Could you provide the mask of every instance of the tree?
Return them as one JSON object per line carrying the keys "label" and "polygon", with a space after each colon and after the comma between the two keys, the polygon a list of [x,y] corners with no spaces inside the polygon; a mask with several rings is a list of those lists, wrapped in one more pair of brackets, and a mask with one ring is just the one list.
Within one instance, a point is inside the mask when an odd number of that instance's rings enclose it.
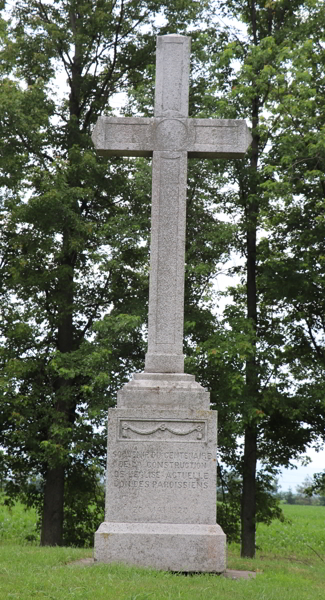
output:
{"label": "tree", "polygon": [[314,495],[318,496],[321,505],[325,506],[325,471],[313,475],[313,479],[308,481],[304,484],[303,491],[306,495],[310,497]]}
{"label": "tree", "polygon": [[296,486],[297,498],[297,503],[302,504],[311,505],[312,503],[312,494],[310,494],[306,493],[306,488],[312,484],[311,477],[307,476],[301,485]]}
{"label": "tree", "polygon": [[[272,210],[270,191],[275,184],[277,163],[273,162],[272,149],[277,147],[281,132],[276,125],[285,112],[286,88],[282,81],[292,78],[288,56],[294,56],[297,40],[303,40],[310,7],[307,2],[277,2],[240,0],[217,3],[224,17],[231,19],[238,18],[245,24],[245,31],[238,31],[226,24],[222,36],[213,36],[213,27],[203,34],[208,48],[209,89],[206,107],[211,110],[212,98],[216,98],[216,90],[220,90],[215,104],[218,116],[232,118],[249,118],[252,125],[253,142],[248,160],[223,165],[216,163],[212,168],[227,173],[229,183],[236,185],[217,195],[217,201],[222,210],[232,217],[236,225],[236,234],[232,244],[243,257],[244,267],[237,268],[237,274],[241,275],[241,284],[230,289],[234,302],[225,312],[229,339],[233,342],[232,349],[217,327],[214,333],[201,347],[196,358],[203,363],[198,368],[206,385],[212,389],[212,398],[219,413],[219,423],[230,421],[228,433],[244,436],[243,456],[239,455],[232,442],[230,460],[226,452],[227,444],[222,449],[223,435],[219,440],[225,461],[231,462],[243,476],[241,552],[243,556],[253,557],[255,553],[256,505],[256,467],[258,458],[273,469],[286,464],[317,439],[324,413],[320,412],[318,421],[311,417],[310,410],[315,415],[311,397],[305,397],[292,386],[286,371],[287,361],[283,350],[286,343],[286,329],[278,302],[269,290],[271,286],[281,292],[281,281],[272,276],[267,264],[265,249],[269,239],[263,239],[263,230]],[[283,201],[283,189],[277,188],[279,202]],[[237,363],[237,378],[233,371]],[[226,377],[229,389],[224,383]],[[213,364],[216,372],[211,372]]]}
{"label": "tree", "polygon": [[295,504],[296,500],[291,488],[290,487],[285,497],[287,504]]}
{"label": "tree", "polygon": [[[257,494],[256,475],[257,459],[262,460],[273,476],[280,465],[287,465],[317,439],[323,420],[323,413],[316,419],[311,397],[298,393],[286,371],[287,359],[285,355],[286,329],[278,302],[268,294],[269,286],[281,288],[281,280],[275,282],[267,263],[266,250],[268,239],[261,237],[272,212],[271,190],[276,182],[275,167],[271,150],[276,147],[281,135],[277,125],[285,108],[286,88],[282,82],[291,75],[287,57],[294,53],[297,43],[305,34],[306,11],[310,9],[307,2],[250,2],[243,0],[219,2],[215,13],[220,9],[225,17],[232,19],[240,18],[245,25],[245,33],[228,25],[223,29],[216,26],[212,16],[209,25],[201,32],[192,32],[193,70],[190,99],[191,115],[210,116],[225,118],[249,118],[252,124],[253,142],[247,161],[233,162],[215,161],[205,168],[199,162],[190,166],[188,196],[192,195],[192,185],[202,186],[202,174],[208,171],[208,180],[215,194],[214,206],[209,197],[204,209],[213,213],[215,220],[209,223],[216,226],[218,209],[234,219],[227,233],[229,247],[240,253],[246,265],[236,271],[241,277],[241,284],[230,289],[234,303],[226,309],[224,319],[220,321],[211,314],[211,295],[198,320],[195,308],[202,299],[201,290],[196,298],[190,283],[191,266],[187,267],[187,299],[185,317],[186,333],[187,369],[196,375],[201,383],[211,390],[211,399],[219,414],[219,447],[222,458],[243,476],[242,510],[242,555],[252,557],[255,553],[255,539]],[[213,279],[213,248],[210,260],[200,265],[208,287]],[[196,223],[188,221],[187,265],[192,265],[191,246]],[[147,78],[135,94],[141,106],[146,106]],[[237,447],[238,435],[245,439],[242,457]],[[219,191],[226,181],[234,186]],[[277,188],[278,199],[283,199],[283,189]]]}
{"label": "tree", "polygon": [[[219,482],[218,495],[217,512],[218,522],[227,536],[228,543],[235,542],[240,543],[241,531],[241,512],[242,480],[238,475],[238,471],[219,468],[218,478]],[[284,523],[285,519],[280,504],[280,498],[274,493],[274,489],[276,482],[268,472],[264,471],[260,471],[257,476],[256,483],[256,522],[269,525],[275,518]]]}
{"label": "tree", "polygon": [[[227,97],[228,105],[220,106],[225,116],[250,118],[253,139],[248,160],[243,164],[235,164],[230,167],[231,178],[238,186],[238,194],[229,192],[225,202],[234,206],[239,217],[239,249],[245,257],[245,286],[236,292],[236,299],[243,307],[245,294],[248,341],[250,346],[245,359],[245,372],[241,398],[241,411],[244,427],[244,448],[242,464],[243,482],[241,519],[242,523],[241,548],[242,556],[253,557],[255,553],[256,505],[256,467],[258,457],[263,458],[262,433],[270,419],[266,405],[272,391],[268,384],[277,365],[276,356],[269,351],[269,357],[265,350],[282,342],[274,323],[267,336],[265,327],[269,319],[266,306],[262,307],[258,278],[260,274],[258,237],[261,215],[267,206],[267,199],[263,193],[262,185],[265,180],[267,160],[265,150],[268,140],[268,132],[261,122],[263,112],[272,98],[271,94],[276,76],[276,66],[281,66],[281,49],[289,43],[298,17],[297,9],[301,6],[302,2],[283,2],[279,3],[238,1],[221,3],[225,16],[234,18],[235,13],[246,25],[246,35],[238,35],[235,31],[225,42],[221,53],[217,51],[216,60],[221,86]],[[240,62],[240,66],[234,63],[235,59]],[[264,447],[265,458],[268,452]]]}
{"label": "tree", "polygon": [[[17,2],[10,29],[1,24],[2,42],[0,109],[3,128],[0,144],[2,197],[4,224],[1,245],[2,303],[4,307],[1,334],[3,425],[0,444],[8,449],[2,460],[11,478],[6,490],[13,496],[23,491],[27,501],[41,503],[43,512],[42,544],[62,543],[64,496],[67,510],[74,508],[72,490],[90,484],[96,497],[96,475],[106,453],[101,432],[108,404],[114,405],[115,393],[133,369],[141,368],[144,354],[143,325],[146,319],[147,260],[150,190],[148,161],[100,160],[94,154],[88,133],[100,113],[109,112],[108,99],[119,89],[134,91],[141,112],[147,116],[152,109],[155,15],[160,9],[166,20],[160,32],[185,32],[186,25],[199,17],[198,3],[120,2],[55,1],[52,5],[34,0]],[[298,74],[297,42],[310,59],[309,82],[317,66],[305,40],[312,15],[316,25],[319,2],[225,0],[217,5],[224,17],[240,18],[245,26],[245,34],[229,26],[217,28],[211,15],[193,36],[193,74],[190,99],[191,115],[250,119],[253,127],[253,147],[246,161],[190,161],[189,178],[185,325],[187,366],[211,392],[212,403],[219,413],[219,441],[221,457],[243,477],[242,512],[242,555],[255,555],[256,464],[259,457],[274,477],[278,465],[286,464],[316,438],[323,424],[322,365],[317,359],[320,344],[318,335],[308,336],[308,327],[299,328],[299,306],[295,307],[296,327],[291,327],[282,288],[288,272],[297,273],[296,264],[278,260],[287,239],[273,234],[279,222],[289,215],[290,201],[299,192],[299,177],[293,178],[296,188],[291,188],[289,163],[293,156],[297,173],[306,148],[318,160],[322,150],[320,135],[304,147],[294,128],[321,105],[322,87],[312,108],[312,92],[302,105],[301,115],[290,129],[285,110],[303,93],[290,74]],[[240,253],[246,265],[236,270],[243,280],[230,290],[234,303],[226,308],[223,320],[216,317],[213,310],[212,280],[231,249]],[[55,96],[53,85],[59,66],[67,79],[68,90]],[[290,241],[293,254],[304,264],[297,249],[311,222],[301,220],[301,237]],[[30,479],[40,475],[44,490],[36,497]],[[322,288],[320,268],[317,295],[305,305],[314,310]],[[218,219],[218,210],[233,217],[232,224]],[[243,457],[237,446],[238,435],[245,438]],[[272,232],[268,238],[259,234],[268,226]],[[312,251],[304,277],[313,264]],[[314,216],[321,200],[313,200]],[[293,389],[291,381],[300,379],[300,384]],[[291,360],[299,346],[298,361]],[[282,147],[286,160],[276,152]],[[233,185],[224,190],[225,181]]]}
{"label": "tree", "polygon": [[[2,296],[4,307],[2,326],[2,430],[0,442],[6,449],[4,461],[10,479],[6,491],[13,496],[23,492],[33,502],[35,498],[29,484],[33,476],[41,476],[44,487],[38,499],[42,504],[41,543],[45,545],[61,544],[63,537],[64,488],[84,475],[90,483],[93,464],[102,464],[105,453],[104,437],[100,432],[107,406],[114,403],[114,394],[132,369],[139,368],[144,354],[141,328],[146,316],[149,190],[136,170],[134,161],[111,160],[108,164],[95,156],[90,139],[90,131],[99,114],[109,110],[108,100],[115,92],[126,89],[130,80],[140,79],[143,67],[150,62],[155,48],[154,17],[161,9],[175,23],[185,22],[195,15],[196,3],[190,1],[180,12],[159,2],[124,2],[73,0],[48,3],[36,0],[22,0],[14,4],[7,32],[3,27],[1,109],[3,127],[1,145],[4,225],[2,247]],[[57,73],[66,79],[65,89],[54,89]],[[106,311],[107,316],[95,326]],[[66,489],[66,498],[72,497]]]}
{"label": "tree", "polygon": [[[324,14],[322,2],[306,2],[306,13],[301,26],[302,32],[294,48],[286,50],[286,56],[291,65],[290,76],[283,75],[281,86],[284,91],[282,102],[274,119],[278,143],[272,148],[271,167],[276,175],[268,183],[267,189],[273,205],[266,222],[270,235],[263,251],[266,272],[271,284],[265,292],[266,301],[276,303],[281,317],[285,334],[284,360],[295,384],[297,397],[306,411],[306,423],[324,440],[324,343],[325,339],[324,316],[324,177],[325,170],[323,136],[325,112],[324,108],[325,58],[323,43]],[[275,277],[280,285],[273,286]]]}

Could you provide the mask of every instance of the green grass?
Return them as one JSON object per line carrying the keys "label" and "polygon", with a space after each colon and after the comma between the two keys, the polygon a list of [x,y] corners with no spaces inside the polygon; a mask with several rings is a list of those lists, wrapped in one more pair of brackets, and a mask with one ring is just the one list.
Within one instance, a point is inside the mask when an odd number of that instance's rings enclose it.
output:
{"label": "green grass", "polygon": [[259,524],[257,528],[257,545],[260,549],[257,555],[270,554],[277,555],[275,556],[308,558],[313,552],[317,557],[317,553],[325,558],[325,506],[311,506],[283,505],[282,508],[285,515],[290,521],[289,523],[282,523],[278,521],[274,521],[270,527]]}
{"label": "green grass", "polygon": [[[240,559],[238,545],[231,545],[228,554],[228,568],[257,571],[256,580],[231,580],[213,575],[199,575],[187,576],[117,565],[98,565],[86,567],[70,563],[84,557],[91,556],[91,551],[69,548],[40,548],[34,545],[13,544],[13,538],[0,543],[0,600],[35,600],[40,599],[63,600],[218,600],[325,600],[325,528],[325,507],[305,506],[284,506],[285,515],[292,520],[292,525],[275,522],[269,527],[259,525],[257,535],[258,552],[255,560]],[[21,523],[25,532],[27,527]]]}
{"label": "green grass", "polygon": [[2,497],[0,493],[0,544],[9,543],[17,543],[21,544],[32,543],[38,544],[39,535],[37,531],[37,518],[36,511],[33,509],[26,510],[22,504],[18,502],[11,509],[1,504],[2,500]]}

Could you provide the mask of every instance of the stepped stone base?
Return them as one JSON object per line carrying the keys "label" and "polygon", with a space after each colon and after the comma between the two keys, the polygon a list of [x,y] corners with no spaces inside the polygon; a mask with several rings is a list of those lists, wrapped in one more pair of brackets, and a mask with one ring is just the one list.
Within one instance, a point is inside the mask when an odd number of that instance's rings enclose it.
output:
{"label": "stepped stone base", "polygon": [[226,537],[219,525],[185,524],[133,523],[111,523],[103,522],[95,535],[95,561],[110,563],[119,562],[136,566],[145,566],[160,570],[179,572],[211,572],[222,573],[226,567]]}
{"label": "stepped stone base", "polygon": [[210,396],[206,389],[196,382],[194,375],[174,373],[145,373],[135,373],[132,378],[118,393],[118,400],[117,404],[118,408],[134,408],[135,406],[144,407],[176,409],[191,408],[195,410],[203,408],[208,410],[210,403]]}
{"label": "stepped stone base", "polygon": [[217,440],[217,412],[209,410],[209,394],[191,375],[183,374],[139,373],[119,391],[117,407],[108,411],[108,439],[105,519],[95,535],[95,560],[108,563],[119,562],[165,570],[185,572],[223,572],[226,568],[226,537],[216,522],[216,462]]}

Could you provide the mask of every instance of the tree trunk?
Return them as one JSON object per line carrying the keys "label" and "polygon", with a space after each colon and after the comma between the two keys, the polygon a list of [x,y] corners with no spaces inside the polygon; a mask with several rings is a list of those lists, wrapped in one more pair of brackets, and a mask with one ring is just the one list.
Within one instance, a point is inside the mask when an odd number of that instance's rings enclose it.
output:
{"label": "tree trunk", "polygon": [[41,535],[41,546],[49,546],[62,545],[63,523],[64,482],[64,466],[59,466],[52,469],[49,469],[46,476],[46,481],[45,485]]}
{"label": "tree trunk", "polygon": [[[58,292],[60,311],[57,333],[57,348],[60,353],[69,353],[75,350],[73,325],[74,303],[74,271],[76,259],[76,253],[71,248],[71,230],[68,225],[63,231],[61,271],[58,284]],[[64,492],[65,470],[63,465],[49,466],[46,475],[44,506],[42,524],[41,545],[62,545],[64,510]],[[80,143],[80,90],[82,69],[81,65],[82,49],[78,35],[78,22],[79,16],[72,8],[70,14],[70,22],[74,37],[74,48],[75,52],[71,66],[71,72],[69,106],[70,118],[68,124],[67,149],[70,150],[74,144]],[[73,424],[75,419],[76,400],[70,397],[68,389],[72,382],[59,376],[55,384],[56,403],[55,410],[60,422]],[[69,183],[71,187],[80,186],[80,181],[70,172]],[[78,208],[76,203],[76,212]]]}
{"label": "tree trunk", "polygon": [[248,426],[245,431],[245,445],[244,454],[243,477],[243,485],[241,511],[241,557],[254,558],[255,554],[256,520],[256,473],[257,451],[257,441],[256,428]]}
{"label": "tree trunk", "polygon": [[[64,510],[64,493],[65,471],[64,465],[48,465],[45,480],[44,504],[43,508],[41,538],[41,545],[62,545]],[[63,238],[63,256],[61,265],[62,269],[58,290],[60,298],[61,316],[58,324],[57,337],[57,350],[63,354],[71,352],[74,348],[73,321],[74,284],[73,279],[73,270],[75,257],[69,251],[69,232],[65,231]],[[56,403],[54,409],[54,422],[59,422],[63,427],[68,424],[73,424],[75,417],[75,399],[70,397],[68,388],[71,384],[70,380],[58,377],[55,384]],[[50,429],[48,435],[49,439],[54,439]]]}
{"label": "tree trunk", "polygon": [[[246,209],[247,240],[247,317],[251,323],[255,334],[257,330],[257,297],[256,274],[256,254],[257,232],[259,205],[257,200],[258,196],[257,176],[259,145],[259,137],[257,129],[259,120],[259,97],[253,98],[252,110],[253,140],[251,146],[251,173],[252,183],[250,191],[250,197]],[[248,417],[249,424],[245,430],[245,442],[243,472],[243,489],[241,503],[241,556],[251,558],[255,557],[256,515],[256,474],[257,452],[257,431],[253,423],[253,414]],[[256,336],[253,341],[254,351],[254,356],[246,361],[246,396],[248,405],[253,408],[258,406],[259,385],[258,380],[258,367],[256,359]]]}

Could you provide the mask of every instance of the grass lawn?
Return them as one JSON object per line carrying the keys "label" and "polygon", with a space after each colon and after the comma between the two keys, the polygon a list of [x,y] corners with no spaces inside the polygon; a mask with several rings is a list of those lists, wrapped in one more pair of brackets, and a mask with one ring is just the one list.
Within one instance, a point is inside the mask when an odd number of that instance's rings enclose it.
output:
{"label": "grass lawn", "polygon": [[10,528],[10,522],[3,519],[4,511],[0,512],[0,600],[35,600],[39,599],[62,600],[76,599],[81,600],[215,600],[325,600],[325,507],[309,506],[285,506],[283,511],[293,524],[275,522],[269,527],[259,525],[257,535],[258,552],[255,560],[240,559],[238,546],[232,544],[228,551],[228,568],[257,571],[256,580],[232,580],[214,575],[196,575],[188,576],[117,565],[98,564],[86,567],[70,563],[81,558],[91,556],[91,551],[71,548],[41,548],[25,540],[23,531],[28,531],[27,537],[32,536],[34,515],[25,513],[25,522],[19,506],[16,514],[11,516],[12,521],[20,521],[14,532]]}

